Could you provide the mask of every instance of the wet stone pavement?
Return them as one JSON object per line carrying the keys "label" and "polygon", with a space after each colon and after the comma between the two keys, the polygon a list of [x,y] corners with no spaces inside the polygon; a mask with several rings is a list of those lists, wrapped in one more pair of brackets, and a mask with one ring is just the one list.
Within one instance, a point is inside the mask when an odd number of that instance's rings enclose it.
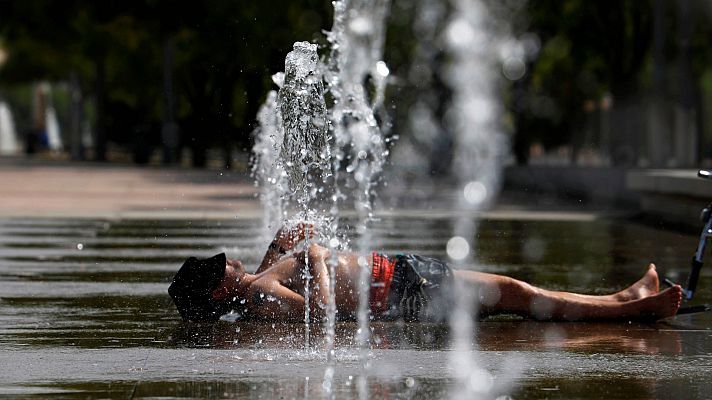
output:
{"label": "wet stone pavement", "polygon": [[[326,358],[321,327],[312,325],[310,348],[305,350],[303,325],[240,322],[206,325],[182,323],[166,292],[172,275],[187,256],[208,256],[222,251],[255,267],[262,255],[258,219],[195,220],[65,219],[0,218],[0,396],[30,398],[322,398]],[[700,313],[654,323],[539,323],[505,315],[478,322],[472,357],[503,386],[491,386],[492,398],[537,399],[666,399],[671,398],[706,399],[712,391],[712,313]],[[483,271],[507,274],[547,288],[601,294],[618,290],[640,277],[649,261],[657,262],[660,272],[682,282],[695,242],[695,237],[629,223],[600,220],[545,221],[492,218],[481,222],[477,247]],[[364,381],[355,340],[356,324],[344,321],[337,326],[337,361],[333,384],[333,398],[448,398],[457,386],[450,360],[450,327],[430,324],[372,323],[371,367]],[[424,215],[416,219],[393,215],[381,217],[374,230],[374,249],[385,253],[412,252],[441,258],[452,228],[452,219]],[[696,303],[712,302],[712,269],[703,269]]]}

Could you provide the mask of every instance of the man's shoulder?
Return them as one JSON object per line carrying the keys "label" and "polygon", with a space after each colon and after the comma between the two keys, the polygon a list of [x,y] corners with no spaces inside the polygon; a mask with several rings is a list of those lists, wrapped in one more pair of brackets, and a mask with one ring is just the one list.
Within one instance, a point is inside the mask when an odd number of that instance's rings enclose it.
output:
{"label": "man's shoulder", "polygon": [[301,264],[298,260],[298,254],[293,254],[291,255],[286,255],[278,260],[268,269],[262,273],[259,279],[282,279],[286,277],[290,277],[299,272],[301,272]]}

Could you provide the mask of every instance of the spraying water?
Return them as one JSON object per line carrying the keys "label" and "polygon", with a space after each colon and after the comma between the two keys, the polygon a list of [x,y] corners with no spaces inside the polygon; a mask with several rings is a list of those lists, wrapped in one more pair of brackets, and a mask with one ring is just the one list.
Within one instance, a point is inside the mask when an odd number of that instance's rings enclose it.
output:
{"label": "spraying water", "polygon": [[[285,72],[273,75],[273,80],[279,87],[279,92],[271,91],[258,114],[259,125],[255,132],[255,145],[253,149],[253,174],[257,184],[264,187],[261,198],[265,210],[263,236],[267,240],[276,227],[282,226],[293,227],[300,221],[311,221],[320,226],[324,226],[323,210],[320,206],[327,191],[323,183],[331,174],[331,161],[328,140],[326,112],[322,79],[317,67],[317,46],[306,42],[296,42],[285,60]],[[305,348],[309,350],[310,342],[309,324],[311,317],[308,305],[305,309]],[[311,277],[308,257],[305,252],[303,275],[307,289],[311,283]],[[310,304],[310,290],[305,291],[305,304]],[[305,249],[309,246],[309,233]]]}
{"label": "spraying water", "polygon": [[[289,190],[286,197],[298,206],[297,220],[311,221],[314,215],[324,215],[321,206],[326,189],[324,183],[331,174],[331,164],[330,149],[328,145],[326,108],[323,85],[321,75],[317,68],[318,58],[316,45],[305,42],[297,42],[286,58],[284,82],[279,91],[279,101],[284,135],[279,159],[282,165]],[[305,347],[309,349],[310,295],[311,276],[308,253],[304,252],[305,302]],[[309,234],[304,246],[309,247]]]}
{"label": "spraying water", "polygon": [[[366,255],[370,241],[367,226],[372,216],[373,186],[382,169],[388,152],[376,116],[383,103],[385,84],[390,71],[381,59],[385,34],[385,20],[389,7],[389,0],[343,0],[334,2],[334,25],[328,34],[331,50],[327,62],[318,62],[316,45],[298,41],[286,59],[284,76],[277,75],[275,81],[280,87],[278,96],[271,94],[261,109],[255,147],[255,177],[266,188],[262,198],[265,208],[270,208],[265,217],[266,230],[273,230],[278,220],[289,221],[289,208],[298,208],[296,219],[315,221],[318,236],[329,245],[331,251],[329,297],[326,313],[326,349],[328,365],[322,387],[330,395],[334,370],[334,339],[336,312],[334,292],[337,252],[348,245],[339,226],[340,207],[347,200],[351,200],[358,216],[356,227],[359,238],[356,250],[359,254],[360,278],[359,328],[357,337],[362,365],[367,368],[369,345],[369,295],[371,270]],[[305,307],[305,328],[307,347],[309,331],[309,307]],[[327,110],[324,98],[325,93],[333,105]],[[310,277],[307,267],[305,274],[308,288]],[[366,393],[364,377],[360,393]],[[305,303],[309,304],[309,290],[305,294]]]}
{"label": "spraying water", "polygon": [[[492,12],[493,5],[482,0],[452,0],[453,11],[444,35],[452,61],[443,78],[452,90],[452,100],[446,113],[446,123],[454,135],[454,157],[453,170],[460,191],[455,208],[469,212],[480,211],[489,207],[499,189],[503,160],[507,153],[507,141],[501,125],[503,112],[499,93],[502,74],[501,62],[514,55],[521,46],[512,37],[507,20]],[[452,398],[490,398],[505,382],[497,382],[489,372],[479,366],[472,354],[472,347],[475,325],[472,315],[476,315],[477,294],[469,293],[462,286],[456,285],[458,303],[451,317],[453,344],[451,364],[458,383]],[[447,243],[448,256],[461,268],[471,267],[476,258],[473,253],[475,233],[477,228],[475,219],[471,217],[456,219],[454,235]]]}
{"label": "spraying water", "polygon": [[[389,9],[389,0],[347,0],[334,2],[334,26],[328,37],[331,47],[331,55],[325,75],[334,104],[331,114],[335,145],[334,155],[342,173],[343,187],[351,188],[355,208],[358,215],[357,230],[359,237],[356,251],[360,254],[359,263],[361,267],[358,316],[359,328],[357,338],[363,364],[367,365],[369,340],[369,310],[368,306],[371,270],[366,257],[370,240],[367,226],[372,215],[372,190],[375,179],[382,170],[387,154],[383,134],[375,116],[383,100],[383,92],[389,71],[382,58],[385,29],[385,18]],[[370,79],[373,85],[370,93],[367,83]]]}
{"label": "spraying water", "polygon": [[[368,367],[370,267],[366,261],[366,253],[370,240],[368,226],[373,215],[373,187],[379,176],[388,152],[377,116],[383,101],[383,91],[390,70],[381,59],[385,30],[384,23],[390,4],[388,0],[342,0],[334,2],[334,24],[327,37],[331,46],[329,57],[322,63],[316,59],[316,46],[297,42],[285,65],[284,82],[276,99],[274,95],[269,96],[260,119],[262,140],[272,137],[271,150],[256,145],[256,150],[270,155],[261,156],[263,161],[279,165],[275,169],[266,168],[266,181],[282,190],[276,197],[263,196],[265,202],[280,198],[284,207],[285,198],[296,205],[304,219],[322,215],[329,232],[326,238],[332,251],[330,297],[326,320],[328,365],[322,387],[330,394],[334,362],[333,335],[336,316],[333,293],[336,250],[348,244],[339,235],[339,212],[342,207],[351,208],[346,201],[351,200],[358,217],[356,250],[360,255],[361,277],[358,342],[362,364]],[[498,99],[502,61],[505,77],[515,67],[523,65],[520,45],[513,39],[500,5],[479,0],[454,0],[445,31],[437,33],[427,21],[444,21],[447,9],[440,4],[422,0],[419,4],[419,30],[427,37],[421,56],[426,64],[432,62],[434,48],[446,49],[451,63],[437,74],[450,89],[453,98],[444,111],[443,125],[439,126],[433,110],[438,101],[421,101],[410,116],[426,116],[412,123],[415,135],[432,138],[434,132],[445,130],[453,134],[453,170],[459,186],[460,194],[454,208],[469,213],[485,209],[492,202],[500,184],[502,158],[506,154],[507,142],[500,124],[503,111]],[[471,352],[475,327],[471,306],[476,302],[470,293],[462,293],[458,298],[463,300],[453,312],[451,320],[454,343],[451,364],[458,382],[454,397],[461,398],[489,397],[501,387],[487,371],[479,367]],[[472,252],[476,223],[473,218],[457,218],[453,235],[447,246],[448,255],[458,267],[471,266],[475,259]],[[365,378],[359,381],[359,393],[366,395]],[[287,220],[287,208],[282,207],[282,221]],[[328,194],[319,190],[320,185],[330,187]],[[492,7],[499,7],[499,14],[492,12]],[[331,107],[326,108],[325,95]]]}
{"label": "spraying water", "polygon": [[[284,138],[281,113],[277,100],[278,96],[277,91],[270,91],[264,104],[260,107],[257,118],[258,125],[254,134],[255,140],[253,148],[252,172],[255,179],[255,184],[263,186],[260,196],[261,203],[263,207],[263,222],[262,243],[268,243],[273,233],[282,223],[283,202],[285,183],[281,165],[278,161],[278,149]],[[283,76],[279,75],[276,80],[281,88],[283,81]]]}
{"label": "spraying water", "polygon": [[255,132],[255,144],[253,148],[253,175],[256,179],[256,183],[264,188],[261,198],[265,209],[265,220],[266,230],[271,231],[285,223],[303,220],[315,221],[325,214],[324,205],[329,192],[323,182],[332,175],[327,115],[321,74],[318,68],[317,46],[306,42],[297,42],[285,59],[285,73],[274,74],[273,79],[279,88],[279,92],[271,91],[258,114],[259,125]]}
{"label": "spraying water", "polygon": [[[357,343],[360,350],[359,357],[365,371],[369,368],[370,330],[369,299],[371,279],[371,269],[366,256],[371,241],[368,225],[372,217],[373,185],[381,171],[388,153],[386,148],[382,130],[377,121],[376,115],[383,102],[385,83],[390,71],[382,60],[383,46],[385,38],[385,21],[390,5],[390,0],[343,0],[334,2],[334,24],[327,37],[331,45],[331,53],[324,73],[329,94],[333,100],[331,112],[331,124],[334,140],[334,159],[335,181],[340,189],[335,198],[332,214],[335,218],[340,200],[350,198],[357,213],[356,229],[358,234],[356,249],[360,269]],[[324,387],[330,388],[333,375],[333,357],[329,358],[330,363],[325,374]],[[333,315],[328,320],[327,332],[332,335],[327,354],[333,354]],[[366,374],[359,376],[358,388],[362,398],[366,395]],[[336,249],[332,246],[331,274],[333,278],[336,261]],[[332,297],[329,304],[335,304]]]}
{"label": "spraying water", "polygon": [[285,171],[289,189],[288,198],[292,199],[298,207],[302,218],[307,219],[309,210],[323,214],[321,207],[324,190],[324,182],[331,174],[331,159],[327,133],[328,128],[323,85],[321,75],[317,68],[318,58],[316,45],[305,42],[296,42],[291,52],[286,56],[284,82],[279,91],[279,103],[284,131],[280,160]]}

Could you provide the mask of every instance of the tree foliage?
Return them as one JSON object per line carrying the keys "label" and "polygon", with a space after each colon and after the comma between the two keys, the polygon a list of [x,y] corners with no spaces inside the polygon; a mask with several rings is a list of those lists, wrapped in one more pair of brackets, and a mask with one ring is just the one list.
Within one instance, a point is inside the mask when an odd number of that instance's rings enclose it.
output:
{"label": "tree foliage", "polygon": [[[104,124],[109,141],[131,144],[137,141],[142,145],[159,145],[162,116],[164,41],[169,38],[173,41],[173,76],[177,121],[180,127],[182,144],[194,148],[198,163],[204,162],[204,150],[210,146],[249,146],[253,117],[271,84],[270,75],[283,69],[284,57],[296,40],[311,40],[330,24],[330,1],[314,0],[297,2],[274,0],[267,3],[220,0],[192,3],[157,0],[114,2],[28,0],[0,3],[0,36],[8,56],[7,62],[0,68],[0,85],[6,88],[42,80],[66,81],[72,71],[79,75],[84,93],[89,97],[102,96]],[[96,87],[101,69],[102,90]]]}
{"label": "tree foliage", "polygon": [[[332,9],[330,0],[275,0],[268,2],[217,0],[190,3],[161,0],[137,0],[125,2],[66,0],[0,1],[0,41],[9,58],[0,68],[0,90],[41,80],[66,81],[73,72],[78,75],[85,98],[97,100],[97,124],[105,128],[108,141],[136,146],[160,146],[164,88],[164,45],[169,39],[173,49],[174,116],[181,132],[181,145],[193,149],[195,163],[202,164],[207,147],[249,147],[252,125],[258,108],[272,84],[270,75],[283,69],[283,59],[295,41],[307,40],[324,42],[323,30],[330,29]],[[613,117],[627,118],[626,102],[633,96],[643,97],[651,91],[654,64],[652,58],[654,6],[658,0],[587,1],[583,0],[540,0],[527,2],[522,16],[515,16],[515,34],[534,33],[540,40],[540,52],[528,63],[526,76],[512,84],[505,95],[514,125],[514,151],[520,162],[526,162],[530,145],[535,142],[550,148],[576,141],[575,134],[590,117],[589,105],[599,106],[604,98],[613,98]],[[439,118],[448,95],[447,89],[436,73],[447,57],[436,36],[423,46],[423,26],[417,27],[416,9],[424,0],[394,0],[388,28],[385,56],[394,76],[387,110],[397,135],[408,135],[409,107],[419,102],[427,104]],[[708,91],[712,85],[707,42],[710,35],[709,10],[693,1],[691,48],[694,84]],[[683,84],[675,67],[684,23],[677,17],[677,2],[662,0],[665,5],[666,95],[675,101]],[[632,134],[626,124],[613,122],[611,136],[618,139]],[[446,1],[442,2],[440,23],[445,23],[449,7]]]}

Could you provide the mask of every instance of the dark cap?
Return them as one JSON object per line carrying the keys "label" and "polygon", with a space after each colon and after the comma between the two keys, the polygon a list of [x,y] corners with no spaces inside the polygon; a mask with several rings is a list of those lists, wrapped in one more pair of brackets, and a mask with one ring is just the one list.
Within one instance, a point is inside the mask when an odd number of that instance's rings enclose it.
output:
{"label": "dark cap", "polygon": [[222,253],[203,260],[191,257],[186,260],[174,277],[168,291],[183,319],[187,321],[217,321],[222,314],[220,304],[212,299],[212,292],[217,287],[224,276],[226,263],[226,255]]}

